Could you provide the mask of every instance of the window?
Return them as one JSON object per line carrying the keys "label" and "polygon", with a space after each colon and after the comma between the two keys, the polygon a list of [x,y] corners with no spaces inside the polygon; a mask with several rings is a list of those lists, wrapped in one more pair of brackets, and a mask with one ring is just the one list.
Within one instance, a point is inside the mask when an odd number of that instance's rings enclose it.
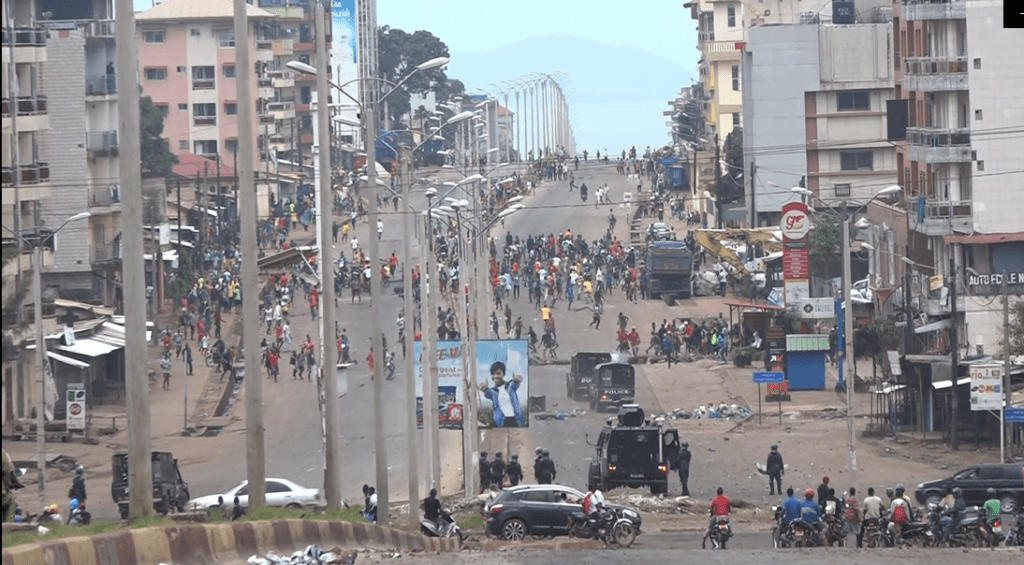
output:
{"label": "window", "polygon": [[865,111],[870,110],[870,97],[868,91],[849,91],[845,92],[837,92],[837,111]]}
{"label": "window", "polygon": [[201,30],[198,28],[191,28],[190,31],[190,36],[197,37],[201,36]]}
{"label": "window", "polygon": [[144,35],[144,42],[148,44],[160,44],[164,43],[165,39],[165,34],[164,30],[155,30],[153,31],[145,31],[143,35]]}
{"label": "window", "polygon": [[984,160],[978,160],[976,161],[977,165],[977,169],[979,172],[985,170],[985,164]]}
{"label": "window", "polygon": [[840,153],[841,170],[873,170],[873,153],[870,151],[851,151]]}
{"label": "window", "polygon": [[732,116],[733,130],[738,129],[742,127],[741,124],[741,115],[738,113],[733,113]]}
{"label": "window", "polygon": [[192,89],[196,90],[203,89],[211,89],[215,88],[215,71],[213,66],[192,66]]}
{"label": "window", "polygon": [[160,112],[163,117],[167,117],[169,112],[169,109],[167,104],[155,104],[155,106]]}
{"label": "window", "polygon": [[736,5],[729,5],[727,8],[727,27],[736,27]]}
{"label": "window", "polygon": [[189,143],[188,140],[182,139],[184,140],[179,140],[179,150],[183,151],[187,151],[189,147]]}
{"label": "window", "polygon": [[275,481],[266,481],[266,486],[265,493],[274,493],[291,492],[290,488],[282,483]]}
{"label": "window", "polygon": [[841,184],[835,184],[835,197],[847,197],[851,195],[851,183],[843,183]]}
{"label": "window", "polygon": [[981,109],[976,109],[975,112],[975,117],[976,121],[980,121],[983,120],[983,110]]}
{"label": "window", "polygon": [[167,76],[167,70],[164,66],[159,68],[144,68],[145,78],[148,81],[159,81],[166,80]]}
{"label": "window", "polygon": [[225,151],[232,154],[237,153],[238,147],[238,143],[237,139],[225,139]]}
{"label": "window", "polygon": [[176,69],[178,73],[182,73],[186,72],[187,69],[186,66],[177,66]]}
{"label": "window", "polygon": [[201,155],[213,155],[217,154],[217,140],[200,140],[194,142],[194,153]]}
{"label": "window", "polygon": [[216,123],[216,103],[195,103],[193,106],[193,115],[195,125],[211,125]]}
{"label": "window", "polygon": [[544,491],[538,490],[534,491],[526,491],[521,494],[521,500],[525,501],[536,502],[549,502],[550,500],[549,491]]}
{"label": "window", "polygon": [[235,78],[235,64],[225,64],[223,67],[223,74],[225,78]]}
{"label": "window", "polygon": [[178,110],[183,111],[187,111],[188,109],[188,104],[186,103],[179,103],[178,106]]}
{"label": "window", "polygon": [[738,65],[733,65],[731,68],[732,90],[735,91],[740,91],[740,69]]}
{"label": "window", "polygon": [[233,29],[223,29],[218,31],[219,41],[219,46],[223,48],[235,47],[235,38]]}
{"label": "window", "polygon": [[237,103],[227,103],[227,101],[224,105],[224,111],[225,115],[237,115]]}

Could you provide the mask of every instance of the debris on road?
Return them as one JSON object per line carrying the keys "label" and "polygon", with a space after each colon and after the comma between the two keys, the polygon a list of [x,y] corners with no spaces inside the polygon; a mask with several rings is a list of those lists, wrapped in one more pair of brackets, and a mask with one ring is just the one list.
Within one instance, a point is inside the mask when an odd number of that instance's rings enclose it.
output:
{"label": "debris on road", "polygon": [[264,557],[253,555],[246,562],[251,565],[350,565],[355,563],[357,552],[351,551],[343,555],[341,547],[335,547],[328,551],[324,551],[314,544],[309,544],[304,551],[296,551],[288,557],[282,556],[273,551],[268,551]]}
{"label": "debris on road", "polygon": [[691,410],[680,408],[675,409],[668,417],[675,419],[729,419],[738,421],[749,418],[753,413],[751,409],[747,406],[742,406],[735,404],[728,404],[722,403],[717,405],[713,404],[703,405]]}
{"label": "debris on road", "polygon": [[549,413],[535,414],[534,417],[537,420],[564,420],[570,417],[581,417],[586,415],[588,411],[579,408],[575,408],[568,412],[561,411],[554,413]]}

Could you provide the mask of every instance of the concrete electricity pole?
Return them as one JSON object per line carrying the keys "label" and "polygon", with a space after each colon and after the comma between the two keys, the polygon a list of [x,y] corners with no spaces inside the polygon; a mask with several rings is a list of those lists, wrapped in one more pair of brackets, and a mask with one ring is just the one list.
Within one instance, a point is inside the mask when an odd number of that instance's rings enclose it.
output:
{"label": "concrete electricity pole", "polygon": [[259,289],[257,262],[256,221],[257,206],[253,158],[254,154],[252,117],[255,110],[251,93],[251,77],[254,71],[250,63],[250,42],[245,0],[234,0],[234,18],[238,123],[238,151],[243,157],[236,165],[240,183],[239,200],[236,204],[240,220],[243,334],[246,434],[247,474],[249,489],[249,509],[257,509],[265,506],[265,459],[262,380],[260,376],[258,295]]}
{"label": "concrete electricity pole", "polygon": [[[138,88],[122,88],[119,94],[118,115],[119,157],[119,178],[122,189],[123,298],[125,319],[125,369],[126,403],[128,426],[129,507],[131,517],[149,516],[153,513],[152,496],[151,429],[149,410],[149,383],[146,350],[146,330],[145,309],[136,305],[146,304],[143,250],[143,229],[140,140],[140,93]],[[116,75],[123,78],[122,85],[138,85],[138,60],[133,0],[116,0],[116,36],[122,39],[116,44]]]}
{"label": "concrete electricity pole", "polygon": [[325,13],[323,3],[317,3],[315,13],[316,22],[315,26],[317,55],[316,90],[318,138],[316,142],[319,199],[316,205],[319,231],[319,263],[321,283],[320,309],[321,321],[321,360],[320,367],[325,399],[324,408],[325,443],[325,496],[328,508],[341,509],[341,489],[338,408],[337,354],[335,326],[334,279],[334,257],[331,234],[333,205],[332,178],[330,163],[330,136],[328,108],[328,72]]}
{"label": "concrete electricity pole", "polygon": [[[419,438],[417,434],[415,381],[414,374],[414,342],[413,337],[415,330],[414,322],[411,249],[411,241],[414,236],[411,217],[412,213],[409,206],[410,176],[411,172],[409,148],[400,146],[399,177],[401,187],[403,234],[403,259],[401,263],[403,286],[403,315],[405,319],[403,348],[406,353],[404,360],[404,370],[406,377],[406,393],[408,398],[406,431],[408,446],[409,528],[413,531],[418,531],[419,525],[418,502],[420,497]],[[424,420],[424,430],[427,430],[428,421]],[[428,397],[424,394],[425,404]]]}

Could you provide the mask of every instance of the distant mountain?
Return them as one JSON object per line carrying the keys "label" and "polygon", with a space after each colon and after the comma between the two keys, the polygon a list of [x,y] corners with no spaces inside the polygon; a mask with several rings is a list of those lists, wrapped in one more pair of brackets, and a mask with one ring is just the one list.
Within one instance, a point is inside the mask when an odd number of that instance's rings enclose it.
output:
{"label": "distant mountain", "polygon": [[[668,109],[668,101],[675,98],[681,87],[687,86],[697,77],[695,72],[697,51],[693,49],[694,65],[689,69],[641,49],[630,47],[618,47],[566,34],[553,34],[517,42],[483,54],[453,52],[447,71],[448,76],[463,81],[468,93],[478,93],[478,87],[496,91],[490,84],[519,78],[529,73],[564,71],[570,78],[562,83],[569,101],[578,152],[588,147],[592,154],[596,150],[617,152],[630,146],[661,145],[669,139],[663,111]],[[510,95],[509,106],[515,112],[515,97]]]}
{"label": "distant mountain", "polygon": [[[574,86],[579,102],[633,102],[653,100],[665,101],[674,98],[680,87],[687,86],[696,75],[694,69],[687,69],[664,58],[633,47],[618,47],[566,34],[554,34],[525,40],[482,54],[452,52],[447,74],[462,81],[470,93],[477,87],[491,89],[489,83],[501,84],[500,80],[511,80],[534,71],[550,73],[559,70],[567,73],[571,78],[564,87]],[[698,51],[693,50],[695,59]]]}

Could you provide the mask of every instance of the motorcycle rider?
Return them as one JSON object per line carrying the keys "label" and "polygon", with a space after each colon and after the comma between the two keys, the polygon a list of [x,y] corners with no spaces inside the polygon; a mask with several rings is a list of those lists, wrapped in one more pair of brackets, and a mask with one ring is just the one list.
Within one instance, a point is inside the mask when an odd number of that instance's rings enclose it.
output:
{"label": "motorcycle rider", "polygon": [[819,504],[814,500],[815,492],[812,488],[805,489],[805,499],[801,504],[801,508],[800,519],[816,530],[816,535],[820,535],[820,532],[824,525],[821,521],[819,515]]}
{"label": "motorcycle rider", "polygon": [[862,505],[863,519],[860,530],[858,534],[858,546],[862,546],[865,528],[871,523],[877,523],[881,516],[882,510],[884,506],[882,499],[875,495],[874,487],[868,487],[868,495],[863,501]]}
{"label": "motorcycle rider", "polygon": [[[716,497],[711,501],[709,511],[710,520],[702,542],[702,547],[704,547],[704,542],[710,535],[713,528],[723,521],[728,524],[731,507],[731,501],[724,493],[723,487],[718,487],[716,491]],[[731,536],[731,527],[730,525],[728,531]]]}
{"label": "motorcycle rider", "polygon": [[682,492],[682,496],[689,496],[690,494],[688,487],[689,468],[692,455],[688,448],[688,442],[681,442],[677,458],[677,463],[678,475],[681,482]]}
{"label": "motorcycle rider", "polygon": [[522,481],[524,477],[522,468],[518,460],[518,454],[511,454],[509,462],[506,467],[506,473],[509,478],[510,486],[517,486]]}
{"label": "motorcycle rider", "polygon": [[770,452],[767,458],[766,465],[769,477],[770,494],[774,495],[777,489],[780,494],[782,493],[781,484],[781,477],[784,473],[784,465],[782,457],[778,450],[777,444],[772,444],[770,448]]}
{"label": "motorcycle rider", "polygon": [[829,480],[830,480],[828,476],[823,476],[822,480],[822,484],[817,487],[817,497],[818,503],[821,508],[824,508],[826,500],[828,497],[830,487],[829,484]]}
{"label": "motorcycle rider", "polygon": [[[847,524],[847,531],[860,532],[862,526],[861,521],[861,515],[859,507],[859,501],[856,495],[856,487],[850,487],[848,494],[843,501],[843,517]],[[858,542],[857,547],[862,547],[861,541],[861,537],[858,532]]]}
{"label": "motorcycle rider", "polygon": [[71,489],[72,491],[72,498],[78,498],[79,503],[83,503],[87,500],[84,476],[84,469],[81,465],[77,465],[75,469],[75,475]]}
{"label": "motorcycle rider", "polygon": [[783,522],[782,526],[784,527],[794,520],[799,519],[802,506],[800,500],[795,497],[795,490],[790,486],[786,491],[787,497],[783,502],[782,506],[784,511]]}
{"label": "motorcycle rider", "polygon": [[429,496],[423,500],[424,518],[436,525],[438,534],[440,535],[446,524],[452,521],[451,515],[445,511],[437,497],[437,491],[435,487],[430,492]]}
{"label": "motorcycle rider", "polygon": [[605,501],[603,494],[600,490],[596,488],[583,497],[582,504],[584,513],[588,518],[588,524],[591,534],[597,537],[601,525],[603,521],[602,513],[605,509],[604,505]]}
{"label": "motorcycle rider", "polygon": [[992,488],[987,488],[987,500],[983,503],[983,508],[985,512],[985,519],[991,528],[991,526],[994,520],[1000,519],[1001,515],[1001,503],[997,497],[996,489]]}
{"label": "motorcycle rider", "polygon": [[888,529],[893,538],[898,544],[902,544],[902,528],[911,521],[911,505],[903,495],[903,489],[902,485],[898,485],[893,499],[890,505],[890,520]]}
{"label": "motorcycle rider", "polygon": [[962,489],[959,487],[954,487],[951,493],[954,499],[953,504],[941,513],[941,523],[943,526],[942,541],[948,541],[951,534],[959,524],[965,517],[966,513],[966,503],[962,495]]}

